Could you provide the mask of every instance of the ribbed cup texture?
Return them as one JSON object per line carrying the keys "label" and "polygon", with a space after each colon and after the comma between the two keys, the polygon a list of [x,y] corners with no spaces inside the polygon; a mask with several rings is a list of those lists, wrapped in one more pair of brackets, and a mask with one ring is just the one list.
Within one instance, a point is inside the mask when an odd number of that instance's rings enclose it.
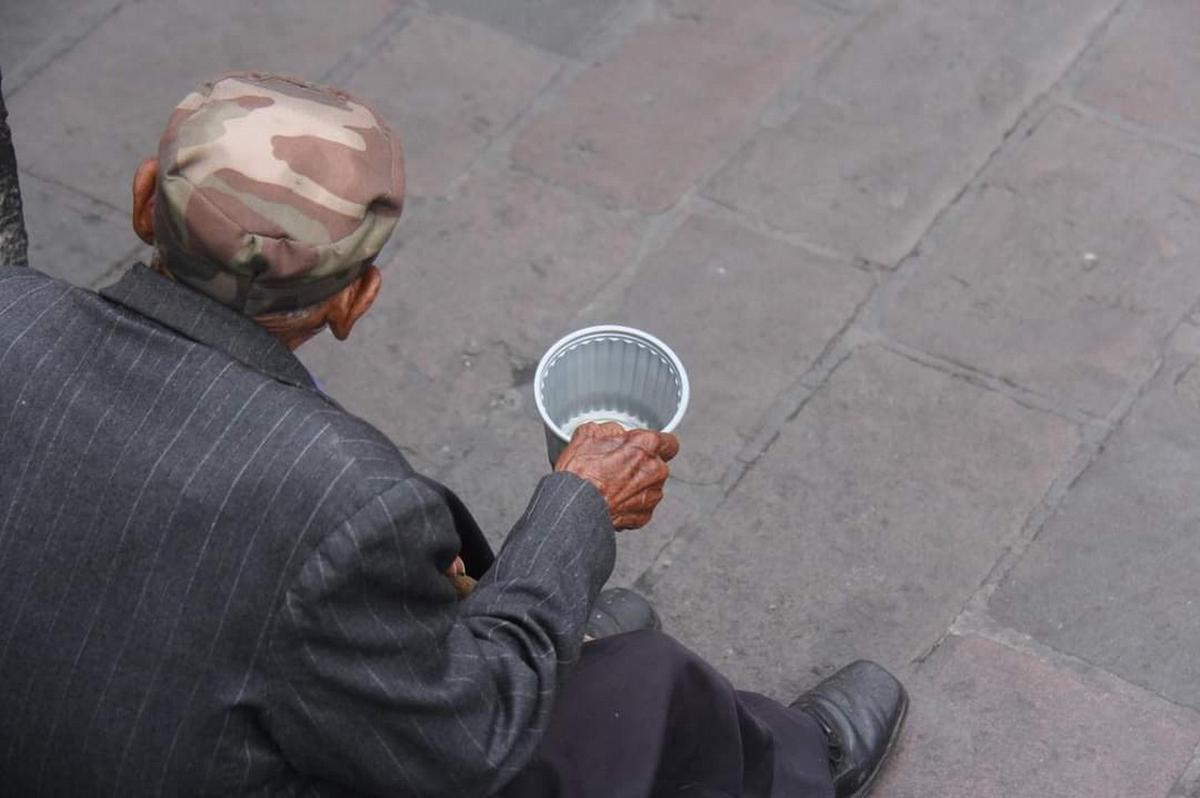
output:
{"label": "ribbed cup texture", "polygon": [[674,416],[683,398],[683,385],[681,377],[671,360],[652,343],[621,333],[599,333],[569,342],[552,355],[538,385],[546,411],[556,426],[569,437],[575,427],[587,421],[613,420],[631,428],[663,429]]}

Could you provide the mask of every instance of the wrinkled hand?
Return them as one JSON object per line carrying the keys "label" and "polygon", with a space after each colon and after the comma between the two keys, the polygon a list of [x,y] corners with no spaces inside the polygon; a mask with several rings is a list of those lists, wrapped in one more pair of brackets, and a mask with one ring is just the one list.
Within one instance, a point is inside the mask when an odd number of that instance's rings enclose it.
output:
{"label": "wrinkled hand", "polygon": [[646,525],[663,496],[662,487],[669,475],[668,461],[678,453],[679,443],[674,435],[646,430],[626,430],[618,423],[608,422],[603,424],[587,423],[578,427],[555,465],[555,471],[566,471],[591,482],[599,491],[607,502],[613,526],[618,529],[635,529]]}

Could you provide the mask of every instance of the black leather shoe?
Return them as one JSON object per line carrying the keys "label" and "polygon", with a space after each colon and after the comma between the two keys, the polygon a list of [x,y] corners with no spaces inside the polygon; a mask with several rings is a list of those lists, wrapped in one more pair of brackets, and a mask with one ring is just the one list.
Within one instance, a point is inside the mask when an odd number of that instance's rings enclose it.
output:
{"label": "black leather shoe", "polygon": [[898,738],[908,707],[908,697],[902,685],[887,670],[872,662],[860,660],[845,667],[796,700],[791,706],[807,713],[816,719],[826,733],[837,798],[861,798],[867,795],[884,762]]}
{"label": "black leather shoe", "polygon": [[635,592],[622,588],[611,588],[601,592],[593,608],[585,627],[586,638],[597,639],[633,631],[662,629],[660,619],[653,607],[647,600]]}

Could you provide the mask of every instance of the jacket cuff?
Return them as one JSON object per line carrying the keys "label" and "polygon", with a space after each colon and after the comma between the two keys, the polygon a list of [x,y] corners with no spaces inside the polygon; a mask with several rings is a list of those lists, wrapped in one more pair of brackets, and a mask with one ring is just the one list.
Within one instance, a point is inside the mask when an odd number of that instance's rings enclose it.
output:
{"label": "jacket cuff", "polygon": [[587,480],[567,472],[555,472],[544,477],[540,482],[523,517],[513,529],[501,550],[502,557],[510,547],[516,546],[523,550],[531,546],[538,552],[535,559],[541,563],[554,562],[561,568],[586,582],[589,587],[589,606],[612,574],[616,553],[616,538],[607,503],[597,488]]}
{"label": "jacket cuff", "polygon": [[613,570],[616,551],[615,535],[606,501],[591,483],[573,474],[558,472],[546,476],[539,483],[525,512],[510,532],[489,572],[480,580],[479,589],[518,583],[541,585],[557,596],[548,603],[566,616],[559,619],[563,632],[573,635],[576,630],[581,634],[591,607]]}

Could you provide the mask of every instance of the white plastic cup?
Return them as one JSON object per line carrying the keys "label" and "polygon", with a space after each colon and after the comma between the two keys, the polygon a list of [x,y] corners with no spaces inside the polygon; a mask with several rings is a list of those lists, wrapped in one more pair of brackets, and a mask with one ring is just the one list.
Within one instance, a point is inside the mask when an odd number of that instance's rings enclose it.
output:
{"label": "white plastic cup", "polygon": [[646,429],[665,432],[673,431],[684,416],[689,400],[689,384],[685,368],[679,358],[665,343],[643,331],[624,326],[602,325],[577,330],[565,336],[548,349],[539,362],[534,379],[535,402],[544,424],[549,458],[553,466],[576,428],[584,423],[614,421],[629,429]]}

